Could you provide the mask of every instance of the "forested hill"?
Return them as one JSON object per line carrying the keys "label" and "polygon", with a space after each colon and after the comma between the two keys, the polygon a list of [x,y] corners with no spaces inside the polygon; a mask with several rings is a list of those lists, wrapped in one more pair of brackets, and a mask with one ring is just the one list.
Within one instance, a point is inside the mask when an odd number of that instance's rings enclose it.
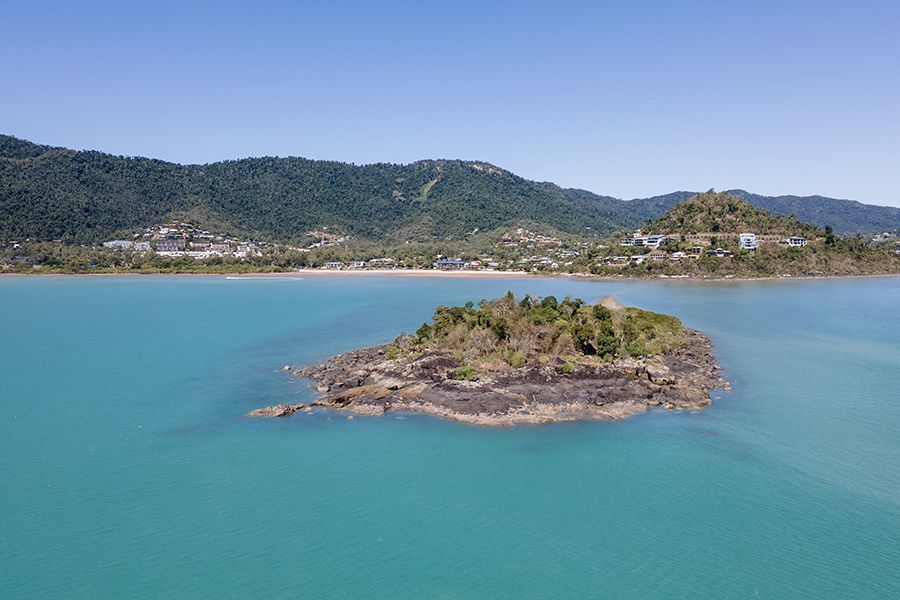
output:
{"label": "forested hill", "polygon": [[358,237],[400,240],[464,235],[476,229],[489,230],[521,223],[538,223],[570,233],[609,232],[620,227],[628,212],[623,202],[577,190],[566,190],[552,184],[529,181],[486,163],[454,160],[426,160],[407,165],[377,164],[358,166],[345,163],[294,158],[254,158],[203,165],[179,165],[156,160],[38,146],[8,137],[0,137],[0,237],[30,237],[94,242],[134,228],[181,217],[228,232],[287,241],[324,226]]}
{"label": "forested hill", "polygon": [[862,232],[874,232],[897,231],[900,227],[900,208],[896,207],[870,205],[855,201],[831,198],[818,195],[810,196],[763,196],[742,190],[731,190],[729,192],[766,211],[778,214],[796,216],[799,220],[823,227],[830,224],[838,234],[848,234]]}
{"label": "forested hill", "polygon": [[[527,180],[484,162],[452,160],[425,160],[406,165],[386,164],[361,165],[296,158],[253,158],[202,165],[180,165],[155,159],[123,157],[92,151],[76,151],[39,145],[0,134],[0,238],[30,237],[44,240],[61,239],[72,242],[95,242],[145,226],[184,218],[219,231],[287,242],[323,226],[358,237],[399,242],[461,236],[476,229],[487,231],[506,226],[538,224],[568,233],[602,234],[643,224],[692,194],[687,192],[629,201]],[[846,201],[822,199],[824,208],[812,222],[833,225],[838,232],[900,229],[900,209],[868,206]],[[804,216],[786,198],[772,210]],[[774,200],[753,196],[753,204]]]}
{"label": "forested hill", "polygon": [[678,204],[659,218],[650,222],[647,227],[651,232],[687,234],[715,232],[730,233],[750,232],[769,235],[804,235],[808,237],[815,237],[823,232],[816,226],[804,223],[793,217],[773,214],[755,207],[737,196],[730,193],[705,192],[692,197]]}
{"label": "forested hill", "polygon": [[[817,195],[809,196],[765,196],[734,188],[725,192],[744,200],[757,208],[777,215],[794,216],[800,221],[823,227],[831,225],[836,233],[844,235],[859,233],[890,232],[900,231],[900,208],[865,204],[856,201],[831,198]],[[656,218],[686,199],[696,195],[696,192],[680,191],[664,195],[627,201],[633,206],[633,214],[646,215],[647,219]]]}

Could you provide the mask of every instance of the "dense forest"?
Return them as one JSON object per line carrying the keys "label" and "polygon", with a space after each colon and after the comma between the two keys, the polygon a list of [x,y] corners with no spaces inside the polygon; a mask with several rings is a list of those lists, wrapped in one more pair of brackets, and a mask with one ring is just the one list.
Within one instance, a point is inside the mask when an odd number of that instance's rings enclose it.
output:
{"label": "dense forest", "polygon": [[[149,225],[179,218],[234,235],[289,242],[301,238],[308,231],[324,227],[359,238],[394,243],[457,239],[477,229],[482,232],[513,225],[537,225],[567,233],[591,236],[639,226],[693,194],[686,192],[628,201],[528,180],[484,162],[452,160],[424,160],[406,165],[384,164],[359,165],[299,158],[253,158],[202,165],[181,165],[154,159],[116,156],[94,151],[76,151],[35,144],[9,136],[0,136],[0,238],[25,238],[84,243],[116,237]],[[749,202],[782,214],[793,213],[820,226],[831,224],[837,233],[900,229],[900,210],[831,199],[770,198],[743,193]],[[811,219],[802,211],[818,206]]]}

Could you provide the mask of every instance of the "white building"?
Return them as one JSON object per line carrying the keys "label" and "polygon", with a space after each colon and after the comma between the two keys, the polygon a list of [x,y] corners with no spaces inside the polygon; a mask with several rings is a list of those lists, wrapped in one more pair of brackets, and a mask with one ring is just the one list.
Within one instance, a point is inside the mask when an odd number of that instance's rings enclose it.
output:
{"label": "white building", "polygon": [[758,249],[758,243],[757,239],[756,234],[752,233],[740,233],[740,247],[747,250],[754,251]]}
{"label": "white building", "polygon": [[787,239],[787,245],[790,247],[801,247],[806,246],[808,242],[807,238],[800,236],[792,236]]}

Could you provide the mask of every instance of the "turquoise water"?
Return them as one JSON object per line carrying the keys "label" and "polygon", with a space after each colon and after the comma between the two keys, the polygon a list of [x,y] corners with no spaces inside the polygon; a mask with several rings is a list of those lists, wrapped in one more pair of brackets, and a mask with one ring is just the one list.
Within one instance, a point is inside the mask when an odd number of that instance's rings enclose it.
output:
{"label": "turquoise water", "polygon": [[[221,277],[1,278],[0,299],[0,598],[552,598],[897,598],[900,588],[900,278],[707,285],[634,282],[578,282],[561,279],[474,280],[373,277],[320,277],[234,280]],[[570,293],[590,301],[611,292],[630,304],[675,314],[711,335],[734,391],[721,393],[712,409],[694,414],[655,412],[622,422],[560,424],[510,429],[475,428],[420,416],[346,419],[322,413],[277,420],[251,420],[241,415],[255,406],[312,397],[307,385],[279,370],[412,330],[428,317],[435,305],[499,296],[508,289],[540,295]]]}

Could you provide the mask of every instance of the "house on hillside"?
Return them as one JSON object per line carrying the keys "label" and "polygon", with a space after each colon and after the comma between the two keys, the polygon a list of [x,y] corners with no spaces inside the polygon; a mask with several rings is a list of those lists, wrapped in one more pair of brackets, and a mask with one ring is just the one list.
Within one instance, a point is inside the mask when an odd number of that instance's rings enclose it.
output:
{"label": "house on hillside", "polygon": [[802,247],[806,246],[808,242],[807,238],[800,236],[792,236],[785,239],[779,241],[780,245],[791,247]]}
{"label": "house on hillside", "polygon": [[709,250],[706,251],[706,255],[710,256],[723,257],[729,257],[733,256],[733,252],[720,248]]}
{"label": "house on hillside", "polygon": [[661,245],[665,245],[668,241],[668,237],[665,235],[649,235],[645,236],[640,234],[640,232],[636,232],[634,235],[626,237],[620,242],[620,246],[640,246],[644,247],[657,248]]}
{"label": "house on hillside", "polygon": [[756,234],[752,233],[741,233],[739,237],[739,244],[741,249],[752,251],[756,251],[758,247],[758,243]]}

